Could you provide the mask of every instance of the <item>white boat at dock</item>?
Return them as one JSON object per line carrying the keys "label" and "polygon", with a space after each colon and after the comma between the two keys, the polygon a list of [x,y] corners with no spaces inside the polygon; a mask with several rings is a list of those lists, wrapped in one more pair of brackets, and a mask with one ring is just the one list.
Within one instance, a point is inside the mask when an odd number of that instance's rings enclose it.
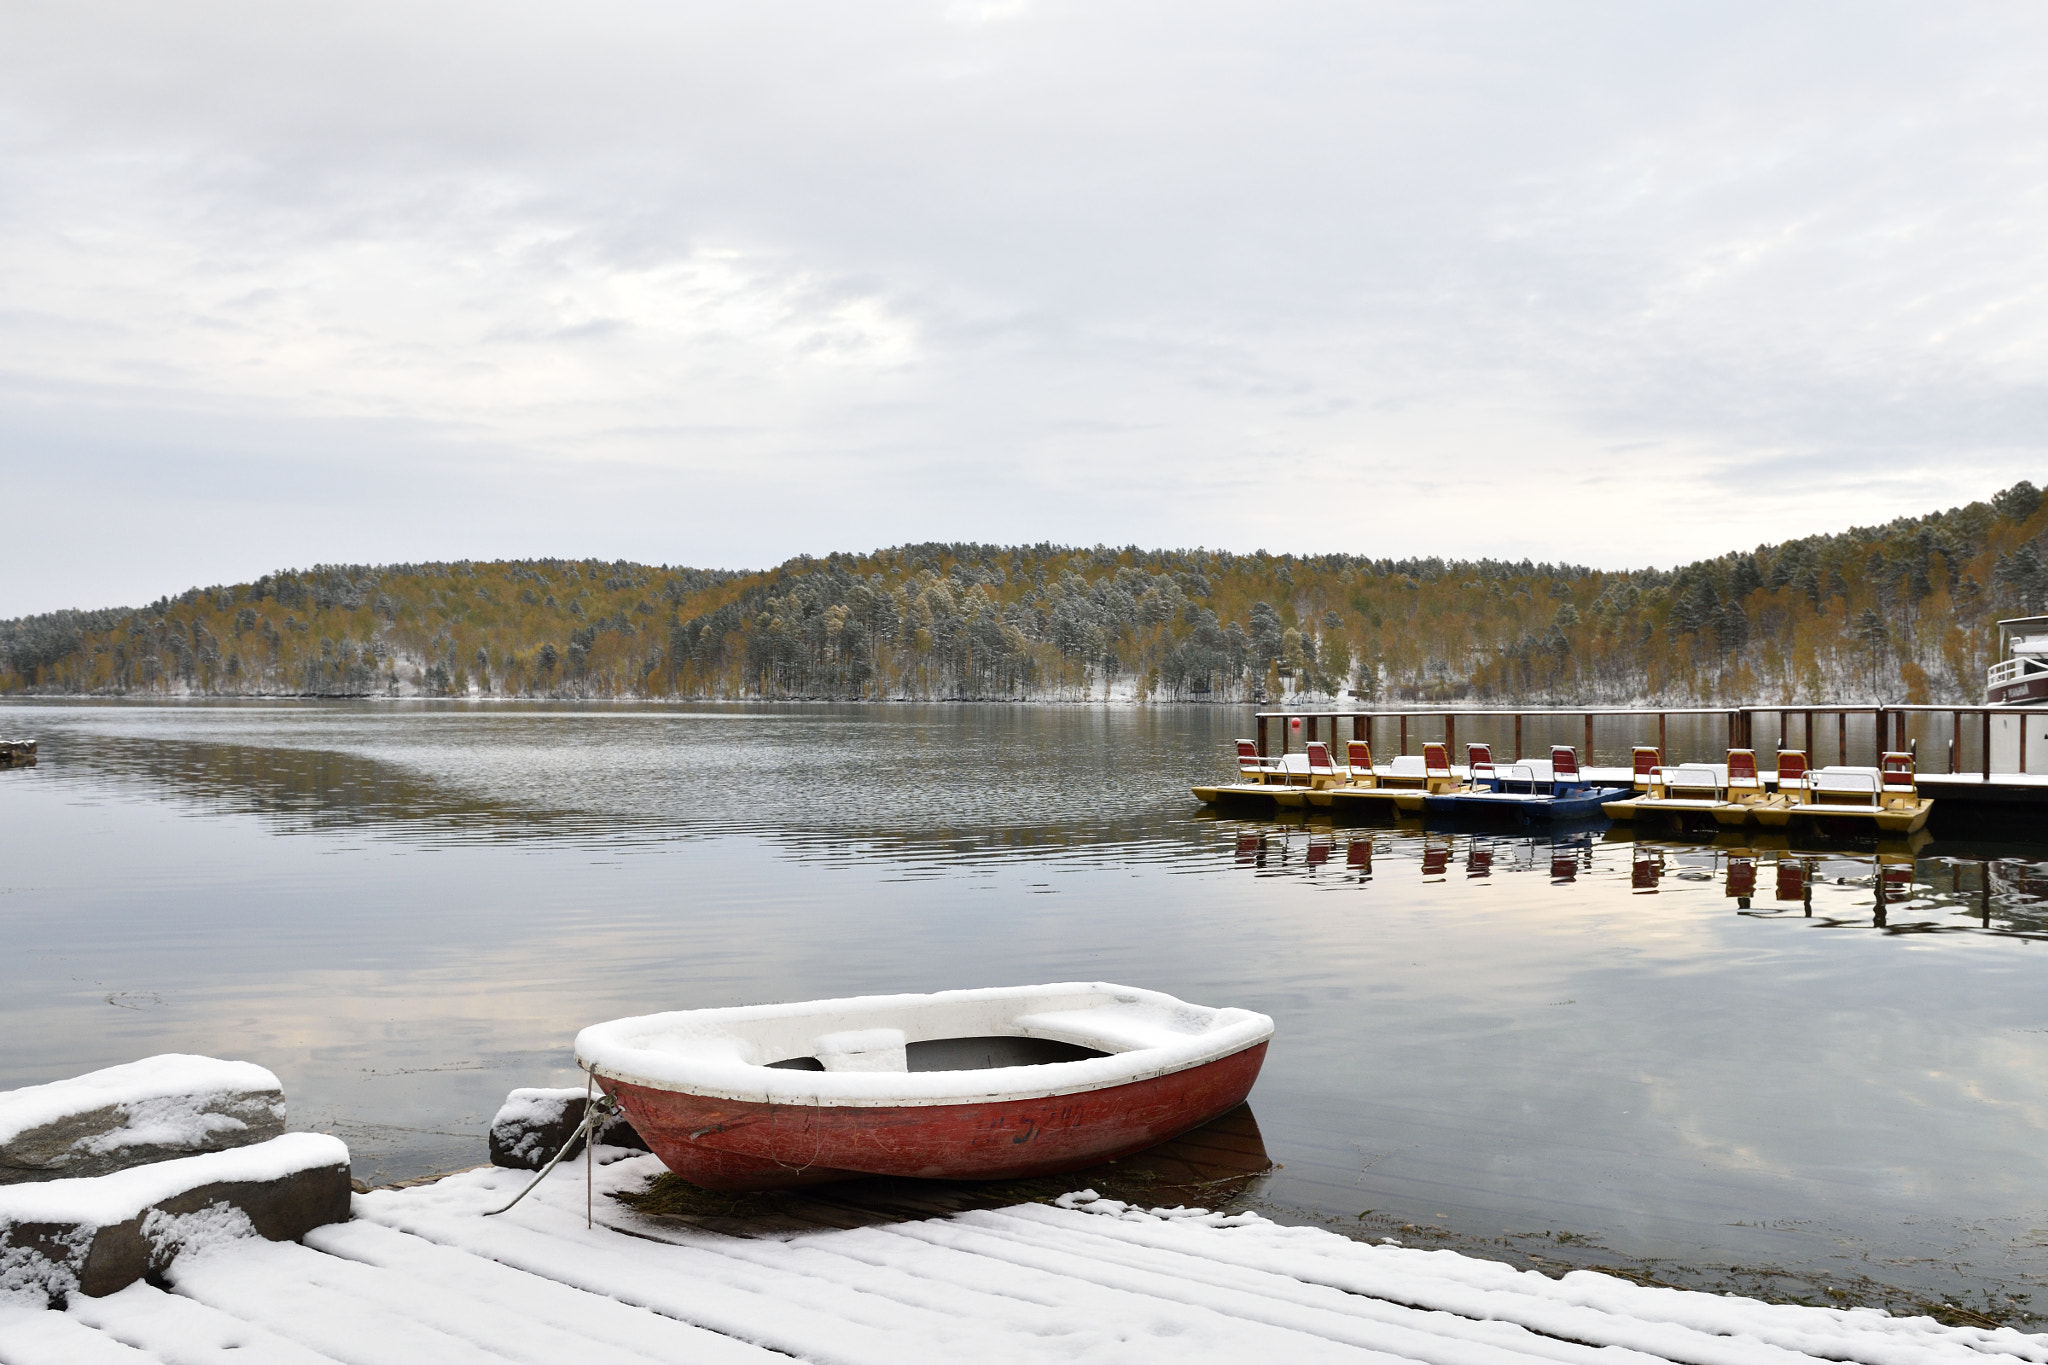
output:
{"label": "white boat at dock", "polygon": [[1999,660],[1987,672],[1985,702],[1989,705],[2040,705],[2048,702],[2048,615],[1999,620]]}

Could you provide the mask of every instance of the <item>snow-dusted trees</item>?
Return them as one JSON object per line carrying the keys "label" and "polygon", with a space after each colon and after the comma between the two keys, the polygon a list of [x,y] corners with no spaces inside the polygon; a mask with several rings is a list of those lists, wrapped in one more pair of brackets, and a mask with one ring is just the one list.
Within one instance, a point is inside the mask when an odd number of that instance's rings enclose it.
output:
{"label": "snow-dusted trees", "polygon": [[1079,697],[1118,693],[1163,699],[1246,700],[1262,690],[1392,702],[1976,700],[1997,618],[2048,609],[2048,503],[2027,483],[1985,501],[1933,515],[1742,551],[1668,571],[1607,572],[1547,563],[1066,547],[929,544],[792,561],[768,572],[739,574],[592,560],[323,567],[279,572],[243,585],[192,589],[138,611],[62,612],[0,623],[0,690],[355,694],[397,691],[595,696],[864,697]]}

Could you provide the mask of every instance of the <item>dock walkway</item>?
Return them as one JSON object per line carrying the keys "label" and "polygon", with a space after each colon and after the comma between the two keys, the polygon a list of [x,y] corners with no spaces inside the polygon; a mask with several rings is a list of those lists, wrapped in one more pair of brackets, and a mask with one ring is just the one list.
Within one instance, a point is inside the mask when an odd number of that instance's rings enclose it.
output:
{"label": "dock walkway", "polygon": [[864,1365],[912,1362],[1163,1361],[1420,1361],[1438,1365],[1681,1361],[1696,1365],[1787,1365],[1816,1359],[1883,1365],[1993,1359],[2048,1362],[2048,1337],[1892,1318],[1874,1311],[1774,1305],[1575,1272],[1560,1279],[1454,1253],[1359,1243],[1320,1229],[1277,1225],[1256,1215],[1143,1210],[1090,1195],[867,1225],[741,1237],[627,1209],[609,1194],[639,1188],[660,1165],[638,1154],[597,1169],[596,1228],[586,1229],[582,1163],[566,1164],[509,1215],[481,1217],[521,1188],[526,1173],[482,1168],[428,1185],[356,1196],[353,1221],[315,1230],[303,1245],[210,1237],[196,1226],[158,1288],[141,1282],[101,1299],[75,1298],[66,1311],[0,1307],[0,1360],[10,1365],[386,1362],[785,1362],[791,1359]]}

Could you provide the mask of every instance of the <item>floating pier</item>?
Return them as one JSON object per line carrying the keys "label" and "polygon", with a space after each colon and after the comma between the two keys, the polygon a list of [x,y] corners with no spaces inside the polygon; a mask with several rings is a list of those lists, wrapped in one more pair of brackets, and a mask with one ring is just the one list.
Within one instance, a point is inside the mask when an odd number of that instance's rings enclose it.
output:
{"label": "floating pier", "polygon": [[[2002,817],[2048,811],[2048,706],[1837,705],[1670,708],[1299,710],[1256,712],[1248,761],[1277,770],[1305,770],[1311,744],[1339,753],[1354,741],[1368,746],[1383,777],[1435,746],[1445,755],[1444,770],[1459,784],[1469,777],[1463,754],[1469,742],[1487,743],[1498,766],[1544,753],[1554,743],[1574,746],[1586,780],[1593,785],[1648,788],[1641,753],[1653,754],[1655,765],[1719,768],[1720,795],[1700,794],[1703,812],[1725,803],[1728,751],[1750,750],[1758,765],[1756,777],[1767,795],[1777,794],[1777,753],[1795,750],[1812,770],[1858,764],[1880,772],[1888,753],[1911,754],[1916,798],[1932,798],[1936,828],[1969,833]],[[1215,788],[1223,802],[1420,814],[1422,801],[1393,795],[1288,794],[1294,780],[1280,786],[1246,768],[1247,780]],[[1887,802],[1881,783],[1876,805]]]}
{"label": "floating pier", "polygon": [[662,1169],[652,1156],[602,1147],[590,1187],[581,1161],[563,1164],[511,1213],[487,1218],[531,1177],[488,1167],[428,1184],[355,1196],[352,1220],[315,1229],[301,1243],[242,1238],[188,1246],[156,1278],[99,1298],[75,1296],[63,1310],[0,1305],[0,1361],[20,1365],[236,1360],[294,1365],[575,1361],[896,1364],[907,1361],[1380,1362],[1601,1365],[1607,1361],[1766,1362],[2048,1362],[2048,1339],[2007,1328],[1954,1327],[1867,1310],[1766,1304],[1732,1296],[1657,1288],[1586,1270],[1553,1277],[1457,1253],[1353,1241],[1326,1230],[1183,1207],[1147,1208],[1078,1190],[1046,1202],[739,1236],[633,1210],[612,1196],[639,1190]]}
{"label": "floating pier", "polygon": [[[0,1095],[0,1132],[12,1133],[13,1183],[0,1186],[0,1365],[334,1365],[604,1362],[877,1365],[914,1361],[1065,1362],[1421,1361],[1436,1365],[1799,1362],[2048,1361],[2048,1339],[2004,1328],[1657,1288],[1595,1271],[1543,1272],[1452,1252],[1362,1240],[1232,1210],[1273,1167],[1248,1105],[1151,1149],[1067,1175],[995,1183],[874,1177],[771,1192],[711,1192],[681,1181],[616,1123],[580,1153],[558,1144],[585,1129],[585,1091],[518,1089],[492,1122],[493,1166],[350,1194],[345,1145],[330,1135],[280,1132],[283,1096],[273,1074],[247,1063],[171,1055]],[[116,1137],[157,1144],[139,1155],[99,1154]]]}

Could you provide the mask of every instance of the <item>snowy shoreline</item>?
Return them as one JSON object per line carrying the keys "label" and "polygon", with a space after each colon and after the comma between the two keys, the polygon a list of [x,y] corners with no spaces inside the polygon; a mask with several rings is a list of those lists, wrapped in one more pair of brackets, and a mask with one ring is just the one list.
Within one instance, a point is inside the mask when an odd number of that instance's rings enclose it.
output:
{"label": "snowy shoreline", "polygon": [[241,1359],[273,1361],[554,1360],[601,1350],[607,1359],[766,1362],[791,1358],[861,1365],[968,1359],[1013,1361],[1420,1360],[1445,1365],[1669,1360],[1708,1365],[1825,1360],[1882,1365],[1995,1358],[2048,1363],[2048,1338],[2005,1328],[1956,1327],[1869,1310],[1769,1304],[1733,1296],[1645,1286],[1587,1270],[1552,1277],[1455,1253],[1361,1243],[1318,1228],[1281,1226],[1257,1214],[1142,1208],[1079,1190],[1052,1201],[871,1226],[753,1237],[716,1234],[632,1211],[610,1196],[639,1187],[661,1168],[654,1157],[600,1147],[587,1229],[584,1162],[560,1166],[511,1214],[485,1218],[531,1177],[492,1167],[354,1197],[353,1220],[316,1229],[300,1243],[227,1238],[198,1245],[165,1267],[162,1287],[141,1283],[99,1299],[75,1297],[63,1311],[0,1305],[0,1361],[207,1360],[232,1345]]}

